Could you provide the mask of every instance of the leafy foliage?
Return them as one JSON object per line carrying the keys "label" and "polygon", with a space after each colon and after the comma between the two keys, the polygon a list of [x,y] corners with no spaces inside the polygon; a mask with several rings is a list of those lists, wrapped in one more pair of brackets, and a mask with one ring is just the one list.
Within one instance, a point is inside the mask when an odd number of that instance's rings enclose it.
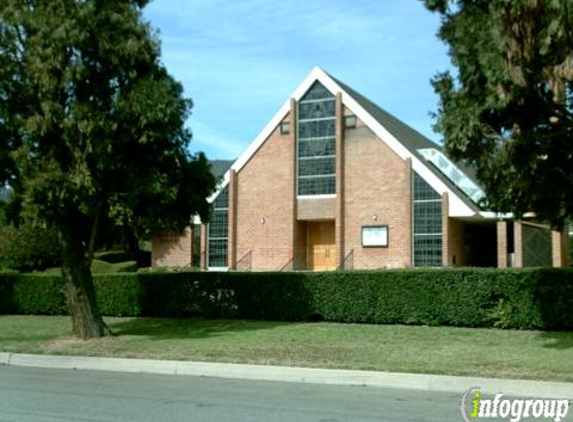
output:
{"label": "leafy foliage", "polygon": [[[459,270],[396,270],[377,272],[279,273],[226,273],[178,272],[103,274],[94,276],[99,306],[104,314],[112,316],[139,316],[230,318],[295,321],[314,320],[361,323],[443,325],[475,327],[562,329],[573,329],[573,269],[533,269],[521,270],[463,269]],[[23,276],[16,274],[0,275],[0,313],[53,313],[64,300],[57,278],[44,276]],[[11,293],[12,288],[20,294]]]}
{"label": "leafy foliage", "polygon": [[[7,180],[16,193],[23,214],[58,230],[62,254],[66,291],[76,335],[84,338],[100,335],[105,331],[95,303],[89,263],[102,223],[128,227],[140,236],[161,227],[170,227],[181,230],[195,213],[207,218],[209,209],[206,199],[214,188],[215,182],[204,154],[190,155],[188,151],[191,133],[183,126],[193,103],[184,97],[182,86],[171,77],[160,61],[159,41],[148,24],[143,21],[140,9],[148,2],[132,0],[102,1],[59,0],[40,2],[5,0],[0,5],[0,186]],[[92,321],[91,329],[85,324],[78,321]],[[88,313],[80,318],[78,312]]]}
{"label": "leafy foliage", "polygon": [[28,223],[26,223],[17,228],[11,225],[0,227],[0,267],[8,268],[20,271],[25,271],[42,270],[50,267],[59,266],[60,262],[60,252],[56,230],[48,229]]}
{"label": "leafy foliage", "polygon": [[449,72],[439,74],[431,81],[440,98],[436,129],[443,134],[446,148],[451,156],[474,165],[486,190],[489,206],[498,211],[513,211],[518,217],[533,210],[541,220],[550,221],[555,227],[562,227],[573,215],[573,127],[573,7],[570,0],[422,0],[430,10],[441,14],[443,20],[438,37],[448,45],[452,64],[458,69],[456,78]]}

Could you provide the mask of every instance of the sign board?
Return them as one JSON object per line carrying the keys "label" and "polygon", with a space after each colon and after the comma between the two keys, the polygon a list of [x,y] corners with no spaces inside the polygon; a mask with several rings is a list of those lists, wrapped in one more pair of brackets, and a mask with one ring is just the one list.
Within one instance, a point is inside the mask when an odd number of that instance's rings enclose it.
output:
{"label": "sign board", "polygon": [[384,225],[385,226],[362,226],[362,246],[367,247],[388,247],[388,226]]}

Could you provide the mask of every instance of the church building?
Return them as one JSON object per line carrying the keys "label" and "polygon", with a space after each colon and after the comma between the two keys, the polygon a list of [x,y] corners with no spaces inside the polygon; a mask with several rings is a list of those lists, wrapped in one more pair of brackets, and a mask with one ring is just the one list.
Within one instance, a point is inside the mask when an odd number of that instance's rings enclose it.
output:
{"label": "church building", "polygon": [[483,208],[484,193],[472,170],[448,158],[440,147],[360,94],[319,68],[314,68],[241,156],[228,169],[212,199],[213,209],[210,221],[206,224],[196,221],[181,235],[164,230],[153,237],[153,266],[196,267],[212,270],[265,271],[371,269],[422,267],[476,266],[484,267],[565,266],[567,262],[567,236],[533,220],[514,221],[509,214],[497,214]]}

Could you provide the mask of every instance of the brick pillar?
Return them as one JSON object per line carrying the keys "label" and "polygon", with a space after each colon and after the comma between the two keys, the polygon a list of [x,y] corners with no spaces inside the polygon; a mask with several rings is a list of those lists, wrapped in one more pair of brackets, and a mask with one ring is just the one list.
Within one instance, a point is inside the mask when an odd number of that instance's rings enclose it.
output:
{"label": "brick pillar", "polygon": [[553,267],[566,267],[568,264],[568,234],[567,230],[559,232],[560,231],[552,231],[552,259]]}
{"label": "brick pillar", "polygon": [[208,262],[207,257],[207,225],[205,224],[201,224],[201,250],[200,261],[201,269],[207,269]]}
{"label": "brick pillar", "polygon": [[344,107],[342,101],[342,96],[340,92],[336,96],[336,132],[336,188],[335,211],[335,237],[338,265],[339,269],[343,266],[345,257],[344,236],[344,230],[345,228],[344,219],[344,134],[345,127],[344,120]]}
{"label": "brick pillar", "polygon": [[514,227],[514,236],[515,258],[515,268],[523,268],[523,253],[522,230],[522,223],[515,220]]}
{"label": "brick pillar", "polygon": [[235,170],[231,168],[229,171],[229,188],[228,192],[229,196],[228,225],[228,266],[230,270],[236,270],[237,266],[237,176]]}
{"label": "brick pillar", "polygon": [[405,175],[404,198],[405,229],[408,234],[406,244],[406,250],[403,252],[405,257],[404,266],[407,267],[413,267],[413,202],[412,179],[412,162],[410,157],[405,160]]}
{"label": "brick pillar", "polygon": [[446,267],[450,266],[450,250],[449,227],[449,197],[447,191],[442,194],[442,252],[442,266]]}
{"label": "brick pillar", "polygon": [[507,221],[499,221],[496,223],[497,241],[497,268],[508,268],[508,262],[507,233]]}
{"label": "brick pillar", "polygon": [[297,204],[297,193],[298,189],[297,182],[297,116],[297,104],[295,98],[290,98],[290,132],[288,142],[292,143],[290,160],[291,159],[292,164],[291,168],[292,176],[292,213],[291,217],[292,225],[292,270],[302,269],[304,261],[301,257],[306,255],[306,251],[300,250],[302,232],[300,233],[297,217]]}

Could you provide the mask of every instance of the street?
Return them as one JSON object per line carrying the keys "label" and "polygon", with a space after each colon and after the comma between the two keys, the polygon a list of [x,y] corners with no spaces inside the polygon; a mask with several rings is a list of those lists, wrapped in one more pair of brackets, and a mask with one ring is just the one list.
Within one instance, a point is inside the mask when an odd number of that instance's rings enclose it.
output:
{"label": "street", "polygon": [[0,422],[59,422],[63,421],[86,422],[98,421],[131,422],[223,421],[252,422],[336,422],[387,421],[438,422],[461,421],[459,406],[461,394],[426,392],[368,387],[353,387],[221,379],[193,377],[43,369],[0,366]]}

